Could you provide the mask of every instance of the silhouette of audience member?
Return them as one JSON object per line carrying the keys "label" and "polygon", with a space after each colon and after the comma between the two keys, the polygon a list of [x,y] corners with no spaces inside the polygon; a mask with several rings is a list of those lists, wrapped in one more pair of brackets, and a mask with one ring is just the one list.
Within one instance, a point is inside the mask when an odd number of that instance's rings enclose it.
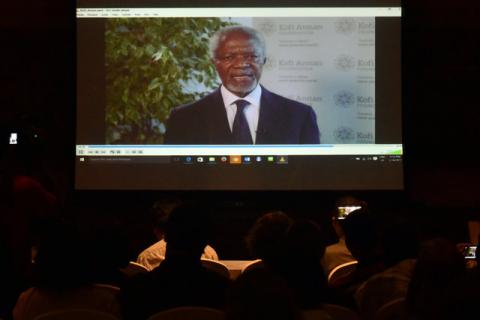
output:
{"label": "silhouette of audience member", "polygon": [[13,311],[14,320],[21,320],[34,319],[38,316],[53,311],[63,309],[89,309],[109,313],[115,316],[120,316],[120,306],[116,296],[111,291],[91,285],[90,283],[91,269],[89,265],[90,260],[77,231],[72,227],[63,223],[54,224],[46,231],[39,243],[34,265],[35,277],[35,286],[28,289],[21,294]]}
{"label": "silhouette of audience member", "polygon": [[443,319],[445,307],[449,302],[449,290],[454,286],[465,276],[466,272],[464,258],[453,243],[445,239],[436,239],[425,242],[422,246],[413,273],[408,290],[407,297],[407,303],[409,310],[413,317],[420,319]]}
{"label": "silhouette of audience member", "polygon": [[[302,220],[294,222],[284,212],[272,212],[264,215],[258,219],[252,228],[247,240],[250,248],[255,257],[262,259],[264,266],[263,270],[267,270],[284,279],[291,290],[298,307],[305,309],[320,308],[325,299],[326,291],[326,278],[320,262],[325,250],[325,243],[319,226],[308,220]],[[246,273],[257,271],[254,269]]]}
{"label": "silhouette of audience member", "polygon": [[418,252],[419,240],[418,234],[413,222],[402,218],[393,218],[394,220],[384,229],[382,238],[383,248],[383,260],[387,269],[373,276],[361,285],[355,293],[355,297],[359,311],[363,318],[368,319],[373,319],[377,311],[385,304],[399,298],[405,298],[407,294],[408,288],[415,264]]}
{"label": "silhouette of audience member", "polygon": [[331,219],[331,223],[336,235],[338,238],[338,242],[333,244],[326,247],[324,256],[321,261],[323,270],[327,276],[335,267],[348,262],[356,261],[350,252],[347,247],[345,241],[345,234],[343,229],[342,224],[343,219],[338,219],[338,208],[336,207]]}
{"label": "silhouette of audience member", "polygon": [[[4,230],[3,225],[0,225],[0,301],[0,319],[11,319],[11,312],[18,296],[21,291],[19,277],[13,266],[12,252],[5,237],[6,230]],[[0,214],[4,213],[0,209]]]}
{"label": "silhouette of audience member", "polygon": [[15,268],[13,259],[14,255],[10,232],[10,226],[7,222],[11,215],[13,196],[13,191],[12,182],[6,171],[6,167],[2,165],[3,160],[1,156],[2,148],[0,145],[0,262],[0,319],[5,318],[11,318],[11,311],[15,303],[19,293],[22,291],[21,287],[20,275]]}
{"label": "silhouette of audience member", "polygon": [[0,261],[2,261],[0,268],[0,318],[11,318],[11,313],[19,294],[29,287],[32,274],[31,259],[32,246],[42,225],[55,215],[57,204],[57,198],[41,184],[38,175],[43,174],[39,168],[35,168],[38,164],[33,161],[28,148],[19,145],[10,146],[6,144],[0,144]]}
{"label": "silhouette of audience member", "polygon": [[121,270],[127,266],[129,262],[128,247],[128,242],[126,236],[119,226],[112,223],[109,225],[96,225],[88,234],[87,247],[92,256],[93,270],[92,279],[97,283],[108,284],[121,287],[125,284],[127,277]]}
{"label": "silhouette of audience member", "polygon": [[478,269],[467,270],[466,275],[458,280],[453,282],[446,290],[446,295],[441,314],[441,320],[460,319],[468,319],[474,317],[476,313],[478,316],[478,302],[480,295],[480,273]]}
{"label": "silhouette of audience member", "polygon": [[4,212],[2,212],[1,223],[5,231],[3,235],[11,253],[11,259],[12,266],[20,285],[24,290],[29,284],[29,280],[32,276],[31,255],[32,247],[35,243],[44,225],[54,218],[57,212],[57,201],[55,196],[49,192],[36,180],[30,177],[23,175],[18,175],[11,178],[11,192],[8,209]]}
{"label": "silhouette of audience member", "polygon": [[293,294],[285,279],[265,268],[260,268],[244,273],[238,277],[227,294],[226,320],[263,320],[267,319],[284,320],[298,320],[302,319],[300,311]]}
{"label": "silhouette of audience member", "polygon": [[211,235],[211,224],[208,220],[207,209],[190,205],[184,205],[174,209],[168,219],[165,230],[165,239],[168,244],[165,259],[159,266],[148,273],[140,275],[129,283],[122,292],[122,298],[124,309],[124,318],[129,319],[144,319],[160,311],[181,306],[201,306],[222,309],[225,303],[226,293],[230,280],[221,275],[202,266],[200,258],[205,247]]}
{"label": "silhouette of audience member", "polygon": [[365,208],[352,211],[345,219],[343,225],[347,247],[354,257],[358,262],[355,270],[347,276],[339,279],[334,283],[329,283],[330,286],[335,289],[337,303],[344,305],[351,308],[355,308],[355,302],[353,297],[359,286],[373,275],[383,271],[382,252],[380,227],[378,218],[372,212]]}
{"label": "silhouette of audience member", "polygon": [[[159,266],[160,263],[165,259],[165,255],[167,244],[164,238],[165,232],[165,227],[170,213],[176,206],[180,205],[180,201],[170,200],[166,200],[164,201],[159,201],[155,203],[151,211],[153,231],[158,241],[140,253],[137,259],[137,263],[141,264],[147,268],[150,271]],[[219,260],[217,253],[210,245],[206,245],[202,254],[202,258],[214,260]]]}
{"label": "silhouette of audience member", "polygon": [[286,241],[288,230],[293,222],[286,214],[280,211],[276,211],[267,213],[260,217],[254,224],[250,230],[246,238],[247,246],[250,252],[254,258],[262,260],[263,264],[269,268],[274,269],[283,263],[285,259]]}
{"label": "silhouette of audience member", "polygon": [[320,227],[312,221],[308,220],[300,220],[293,223],[288,231],[286,243],[286,259],[282,262],[283,266],[279,266],[277,269],[282,270],[282,274],[285,278],[293,293],[300,308],[305,309],[320,309],[326,298],[327,284],[326,278],[321,265],[321,260],[325,251],[325,242]]}

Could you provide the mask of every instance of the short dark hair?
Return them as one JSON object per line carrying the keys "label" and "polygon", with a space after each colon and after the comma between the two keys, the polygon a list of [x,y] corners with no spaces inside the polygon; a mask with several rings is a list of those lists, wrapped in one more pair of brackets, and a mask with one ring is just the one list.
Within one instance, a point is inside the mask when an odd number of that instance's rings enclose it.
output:
{"label": "short dark hair", "polygon": [[150,216],[151,222],[153,227],[161,231],[161,232],[165,232],[166,223],[167,223],[169,215],[173,211],[175,207],[179,206],[181,204],[180,200],[176,199],[172,199],[168,198],[169,199],[163,199],[155,201],[150,210]]}
{"label": "short dark hair", "polygon": [[345,218],[342,226],[345,234],[345,239],[347,247],[355,258],[360,261],[367,259],[380,258],[376,256],[379,254],[378,250],[380,243],[381,232],[380,227],[379,220],[373,212],[367,209],[363,208],[352,212]]}
{"label": "short dark hair", "polygon": [[252,255],[263,260],[267,263],[278,258],[278,256],[282,254],[285,246],[287,234],[290,227],[293,221],[283,211],[273,211],[265,214],[258,219],[250,230],[246,239],[248,247]]}
{"label": "short dark hair", "polygon": [[184,204],[175,208],[169,215],[165,230],[165,239],[168,244],[168,248],[172,247],[193,250],[198,250],[203,251],[203,249],[211,239],[212,235],[212,225],[209,218],[209,210],[207,207],[197,204]]}

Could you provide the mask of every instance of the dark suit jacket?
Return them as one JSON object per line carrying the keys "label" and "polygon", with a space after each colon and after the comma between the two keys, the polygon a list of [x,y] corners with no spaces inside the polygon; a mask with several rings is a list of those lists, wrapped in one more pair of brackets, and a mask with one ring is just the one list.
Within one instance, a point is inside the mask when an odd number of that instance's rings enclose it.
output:
{"label": "dark suit jacket", "polygon": [[[256,144],[320,144],[320,136],[315,113],[310,106],[280,96],[269,91],[262,87],[262,92],[258,126],[256,136]],[[235,144],[229,125],[220,89],[218,89],[205,97],[193,103],[173,108],[168,121],[164,144]]]}

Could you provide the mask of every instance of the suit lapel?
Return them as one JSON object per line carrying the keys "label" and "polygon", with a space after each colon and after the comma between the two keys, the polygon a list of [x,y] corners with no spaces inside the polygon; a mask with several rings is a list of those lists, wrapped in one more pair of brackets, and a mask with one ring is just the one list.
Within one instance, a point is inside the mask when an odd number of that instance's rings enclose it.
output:
{"label": "suit lapel", "polygon": [[280,110],[281,106],[277,105],[274,98],[272,94],[262,86],[262,92],[258,125],[257,129],[256,144],[270,144],[277,140],[281,134],[281,130],[283,121]]}
{"label": "suit lapel", "polygon": [[206,115],[205,123],[207,124],[208,129],[208,137],[209,143],[216,144],[229,144],[233,143],[233,140],[228,122],[227,116],[222,96],[221,95],[220,89],[216,89],[210,96],[207,107],[208,111]]}

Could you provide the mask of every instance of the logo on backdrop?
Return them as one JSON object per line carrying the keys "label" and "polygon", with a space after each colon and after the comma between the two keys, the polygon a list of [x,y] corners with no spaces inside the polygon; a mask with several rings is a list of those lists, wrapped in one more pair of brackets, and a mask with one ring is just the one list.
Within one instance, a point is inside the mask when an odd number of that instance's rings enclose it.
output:
{"label": "logo on backdrop", "polygon": [[342,54],[343,55],[339,55],[335,60],[335,65],[338,70],[343,71],[347,71],[352,70],[355,66],[355,59],[354,57],[350,55]]}
{"label": "logo on backdrop", "polygon": [[374,136],[372,132],[357,132],[357,143],[374,143]]}
{"label": "logo on backdrop", "polygon": [[354,142],[355,138],[355,133],[353,129],[349,127],[343,126],[342,127],[338,127],[334,132],[334,137],[336,142],[343,143],[350,143]]}
{"label": "logo on backdrop", "polygon": [[339,18],[334,22],[336,32],[340,34],[348,35],[353,33],[356,29],[356,26],[355,19],[351,18]]}
{"label": "logo on backdrop", "polygon": [[334,95],[334,99],[335,105],[346,108],[352,106],[355,102],[355,96],[352,92],[344,90],[338,92]]}
{"label": "logo on backdrop", "polygon": [[367,107],[373,107],[374,105],[374,97],[372,96],[357,96],[357,104],[358,106]]}
{"label": "logo on backdrop", "polygon": [[273,20],[269,19],[264,19],[262,23],[258,24],[258,29],[266,36],[270,36],[276,32],[277,31],[277,27],[275,22]]}
{"label": "logo on backdrop", "polygon": [[374,71],[375,69],[375,60],[373,59],[359,59],[358,62],[358,68],[359,70]]}

